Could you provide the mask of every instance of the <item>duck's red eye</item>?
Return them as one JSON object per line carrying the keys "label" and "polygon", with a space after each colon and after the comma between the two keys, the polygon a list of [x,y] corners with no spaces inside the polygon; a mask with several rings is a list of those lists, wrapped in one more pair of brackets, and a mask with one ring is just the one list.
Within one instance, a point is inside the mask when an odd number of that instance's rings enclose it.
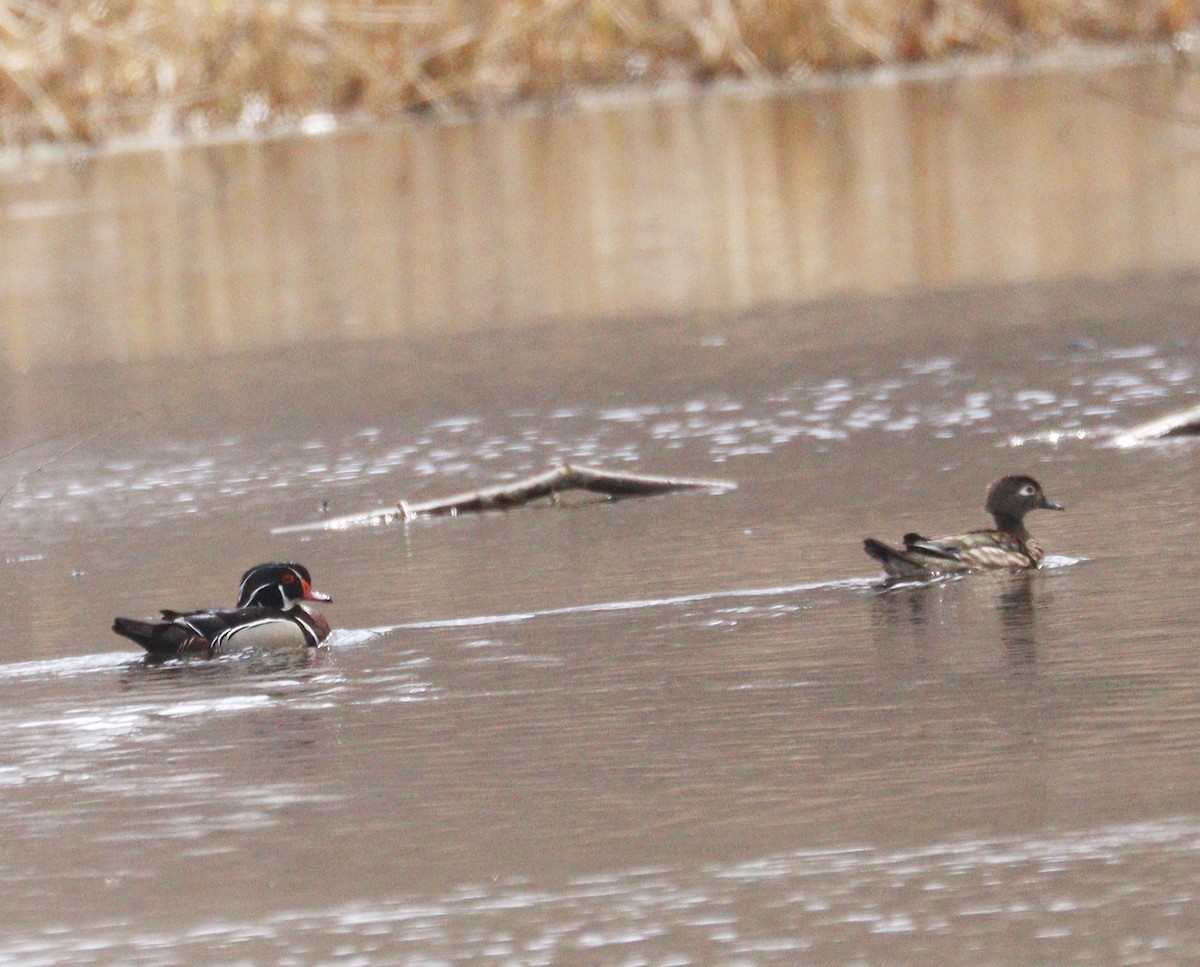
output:
{"label": "duck's red eye", "polygon": [[282,579],[282,583],[290,585],[290,584],[294,584],[296,579],[294,574],[288,572],[283,575]]}

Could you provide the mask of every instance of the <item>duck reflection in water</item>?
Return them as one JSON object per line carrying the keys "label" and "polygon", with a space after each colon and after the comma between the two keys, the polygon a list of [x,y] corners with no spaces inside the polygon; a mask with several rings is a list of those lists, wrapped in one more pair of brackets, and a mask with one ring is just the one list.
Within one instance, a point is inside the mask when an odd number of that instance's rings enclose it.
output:
{"label": "duck reflection in water", "polygon": [[1032,590],[1034,576],[1029,572],[1019,572],[1006,576],[997,601],[997,609],[1000,620],[1001,632],[1010,666],[1014,668],[1029,668],[1037,662],[1037,643],[1035,633],[1036,614]]}
{"label": "duck reflection in water", "polygon": [[1027,570],[992,574],[965,581],[957,579],[919,583],[893,583],[874,596],[874,613],[884,640],[892,643],[908,639],[920,647],[948,633],[955,639],[972,632],[966,627],[970,617],[962,610],[978,604],[981,592],[993,598],[1007,664],[1014,669],[1026,669],[1035,665],[1037,658],[1037,608],[1033,585],[1041,576],[1037,571]]}

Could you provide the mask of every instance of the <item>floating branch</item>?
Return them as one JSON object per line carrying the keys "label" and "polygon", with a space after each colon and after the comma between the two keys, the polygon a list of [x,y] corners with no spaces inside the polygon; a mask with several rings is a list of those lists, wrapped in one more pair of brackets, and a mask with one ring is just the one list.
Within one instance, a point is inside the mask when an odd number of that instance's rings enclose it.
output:
{"label": "floating branch", "polygon": [[655,495],[682,490],[727,490],[736,486],[733,482],[660,477],[612,471],[601,468],[564,464],[542,473],[507,484],[490,487],[445,498],[412,504],[401,500],[399,509],[407,519],[423,516],[437,516],[507,509],[544,498],[555,500],[561,492],[572,490],[583,490],[613,499]]}
{"label": "floating branch", "polygon": [[401,500],[397,507],[334,518],[319,522],[275,528],[272,534],[308,530],[325,530],[386,524],[398,519],[408,520],[426,516],[443,516],[508,509],[543,499],[556,502],[560,494],[567,491],[585,491],[612,500],[649,496],[684,490],[703,490],[720,492],[737,488],[733,481],[662,477],[609,470],[605,468],[564,464],[547,471],[509,483],[453,495],[449,497],[413,503]]}
{"label": "floating branch", "polygon": [[1079,429],[1042,431],[1028,436],[1013,436],[1009,438],[1010,445],[1019,446],[1037,442],[1055,444],[1068,440],[1094,439],[1100,441],[1100,445],[1130,448],[1172,438],[1200,436],[1200,405],[1170,414],[1139,424],[1127,429]]}
{"label": "floating branch", "polygon": [[1169,437],[1200,435],[1200,407],[1194,407],[1189,409],[1171,414],[1136,426],[1115,436],[1112,443],[1120,447],[1134,446],[1141,443]]}

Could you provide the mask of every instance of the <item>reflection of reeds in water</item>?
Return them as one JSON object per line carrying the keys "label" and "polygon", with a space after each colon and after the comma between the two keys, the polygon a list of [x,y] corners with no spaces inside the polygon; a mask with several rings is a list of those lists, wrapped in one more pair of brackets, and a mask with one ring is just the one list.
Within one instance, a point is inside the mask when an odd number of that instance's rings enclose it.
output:
{"label": "reflection of reeds in water", "polygon": [[[99,360],[164,358],[336,340],[526,328],[550,320],[735,313],[855,291],[888,295],[910,289],[1194,267],[1200,252],[1200,170],[1160,118],[1200,101],[1200,80],[1156,59],[1103,72],[1039,71],[898,84],[836,86],[797,97],[650,99],[605,109],[454,125],[411,124],[313,139],[254,140],[165,152],[105,152],[0,170],[0,361],[18,369]],[[800,320],[810,340],[862,346],[926,324],[926,306],[873,309],[823,305]],[[959,314],[988,338],[1057,308],[1036,308],[1018,293],[1018,304]],[[1077,307],[1085,294],[1076,286],[1059,294]],[[1097,302],[1114,313],[1111,292]]]}
{"label": "reflection of reeds in water", "polygon": [[578,87],[751,76],[799,77],[815,72],[942,57],[957,52],[1018,52],[1069,40],[1143,39],[1185,29],[1193,20],[1196,0],[918,0],[707,0],[207,0],[72,0],[51,4],[12,0],[0,7],[0,140],[10,143],[40,139],[93,140],[139,132],[170,133],[236,126],[253,129],[324,111],[384,118],[417,107],[475,106],[526,97],[557,97]]}

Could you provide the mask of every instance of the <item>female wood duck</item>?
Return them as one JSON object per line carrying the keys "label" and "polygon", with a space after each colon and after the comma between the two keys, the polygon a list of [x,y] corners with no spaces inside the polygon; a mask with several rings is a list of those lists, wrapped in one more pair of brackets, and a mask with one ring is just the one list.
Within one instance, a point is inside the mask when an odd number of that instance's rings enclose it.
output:
{"label": "female wood duck", "polygon": [[907,579],[920,579],[942,574],[989,569],[1027,569],[1039,567],[1044,557],[1044,551],[1030,536],[1024,525],[1024,516],[1033,509],[1064,510],[1062,506],[1048,499],[1038,482],[1027,476],[1006,476],[991,484],[986,495],[985,508],[994,518],[995,528],[978,530],[955,536],[931,539],[912,532],[903,536],[903,551],[871,538],[864,540],[865,551],[881,563],[890,577]]}
{"label": "female wood duck", "polygon": [[267,563],[250,568],[241,579],[236,608],[208,610],[186,613],[162,609],[160,621],[146,621],[117,617],[112,627],[113,631],[136,642],[156,657],[194,656],[209,657],[233,648],[253,647],[267,649],[302,646],[316,647],[330,634],[330,626],[322,615],[304,605],[304,601],[330,601],[331,597],[313,589],[309,572],[304,566],[293,563]]}

